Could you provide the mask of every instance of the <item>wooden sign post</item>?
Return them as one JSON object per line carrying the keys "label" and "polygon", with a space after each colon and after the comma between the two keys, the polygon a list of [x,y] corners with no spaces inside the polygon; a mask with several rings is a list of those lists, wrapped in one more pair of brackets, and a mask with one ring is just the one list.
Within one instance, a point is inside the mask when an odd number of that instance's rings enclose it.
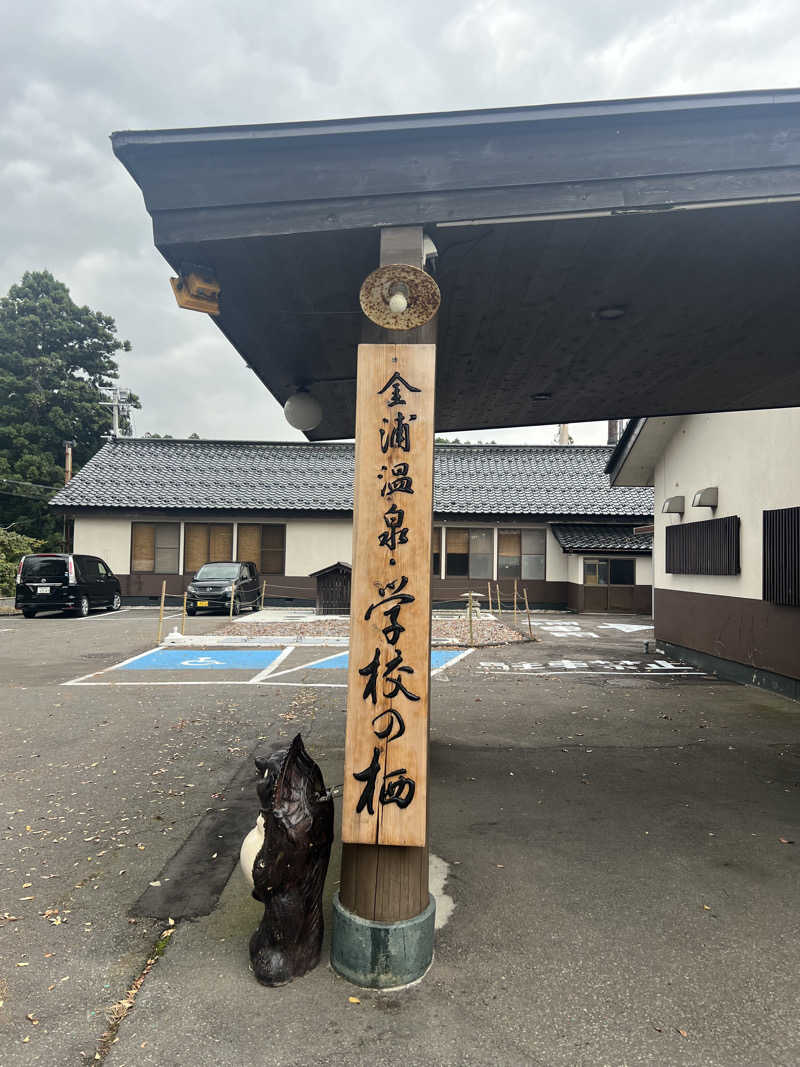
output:
{"label": "wooden sign post", "polygon": [[[439,289],[424,271],[423,234],[420,226],[381,230],[380,268],[365,280],[360,296],[366,317],[358,352],[352,586],[347,718],[342,816],[342,856],[340,889],[334,898],[331,963],[340,974],[359,985],[377,988],[399,986],[422,977],[433,956],[435,905],[428,886],[428,761],[436,309]],[[407,316],[417,319],[398,328],[387,311],[388,299],[399,291],[408,305]]]}
{"label": "wooden sign post", "polygon": [[428,737],[430,673],[431,563],[435,365],[435,345],[373,345],[361,344],[358,351],[354,520],[354,557],[352,582],[347,724],[341,837],[345,843],[423,847],[426,843]]}

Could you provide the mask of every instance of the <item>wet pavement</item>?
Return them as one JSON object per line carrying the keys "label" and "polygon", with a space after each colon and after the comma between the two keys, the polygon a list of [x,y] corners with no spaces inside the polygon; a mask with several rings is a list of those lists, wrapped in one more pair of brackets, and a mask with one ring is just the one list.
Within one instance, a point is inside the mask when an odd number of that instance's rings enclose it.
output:
{"label": "wet pavement", "polygon": [[[396,994],[354,990],[323,962],[311,976],[278,990],[262,989],[248,972],[247,939],[260,918],[236,863],[239,842],[256,817],[252,753],[300,731],[331,786],[341,784],[345,713],[343,648],[296,648],[282,660],[220,670],[213,664],[130,670],[118,665],[155,648],[155,613],[133,610],[89,619],[3,619],[0,648],[3,689],[3,831],[0,858],[0,1059],[4,1065],[93,1063],[97,1053],[112,1067],[270,1064],[716,1064],[796,1064],[800,1059],[796,957],[800,764],[800,707],[781,698],[689,671],[648,647],[652,632],[642,617],[544,615],[534,623],[539,641],[471,652],[439,670],[432,688],[430,833],[440,891],[452,899],[453,913],[438,932],[434,967],[419,985]],[[126,1018],[111,1030],[106,1016],[157,955]],[[326,912],[339,876],[337,842],[326,888]],[[192,619],[193,633],[213,632],[225,619]]]}

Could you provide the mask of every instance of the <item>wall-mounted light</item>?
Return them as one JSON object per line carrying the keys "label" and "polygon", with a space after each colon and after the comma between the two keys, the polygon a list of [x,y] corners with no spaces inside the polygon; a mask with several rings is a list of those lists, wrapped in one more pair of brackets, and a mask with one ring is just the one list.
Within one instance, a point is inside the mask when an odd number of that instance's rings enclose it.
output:
{"label": "wall-mounted light", "polygon": [[288,398],[284,406],[284,414],[289,424],[301,431],[307,432],[316,428],[322,420],[322,407],[318,400],[305,389],[300,389]]}
{"label": "wall-mounted light", "polygon": [[708,487],[698,491],[694,495],[692,503],[693,507],[705,507],[716,508],[718,505],[718,487]]}
{"label": "wall-mounted light", "polygon": [[682,495],[677,495],[665,499],[662,506],[662,513],[683,515],[685,510],[685,497]]}
{"label": "wall-mounted light", "polygon": [[199,311],[217,316],[220,312],[219,300],[220,292],[220,284],[212,267],[183,263],[178,278],[169,278],[178,305],[184,309]]}

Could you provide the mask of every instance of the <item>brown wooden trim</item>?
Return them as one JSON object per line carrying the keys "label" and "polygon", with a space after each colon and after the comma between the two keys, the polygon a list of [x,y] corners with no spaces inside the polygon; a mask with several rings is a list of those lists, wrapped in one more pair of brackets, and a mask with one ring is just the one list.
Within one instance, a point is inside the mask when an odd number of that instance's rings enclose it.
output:
{"label": "brown wooden trim", "polygon": [[800,610],[756,599],[732,597],[656,588],[654,594],[655,638],[659,640],[791,678],[800,678]]}

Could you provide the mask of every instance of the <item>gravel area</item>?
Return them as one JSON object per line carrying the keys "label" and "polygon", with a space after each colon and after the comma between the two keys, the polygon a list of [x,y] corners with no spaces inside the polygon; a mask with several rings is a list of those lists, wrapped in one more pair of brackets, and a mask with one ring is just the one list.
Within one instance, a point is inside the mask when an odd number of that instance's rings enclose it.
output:
{"label": "gravel area", "polygon": [[[299,638],[320,637],[349,637],[349,617],[343,617],[290,621],[235,620],[218,632],[223,635],[250,637],[295,637]],[[470,642],[469,623],[465,618],[433,619],[432,625],[432,640],[434,644],[455,647],[502,645],[526,640],[522,633],[496,619],[473,620],[473,641]]]}

